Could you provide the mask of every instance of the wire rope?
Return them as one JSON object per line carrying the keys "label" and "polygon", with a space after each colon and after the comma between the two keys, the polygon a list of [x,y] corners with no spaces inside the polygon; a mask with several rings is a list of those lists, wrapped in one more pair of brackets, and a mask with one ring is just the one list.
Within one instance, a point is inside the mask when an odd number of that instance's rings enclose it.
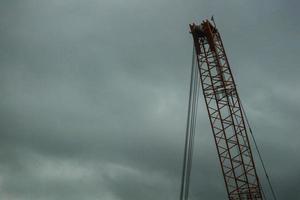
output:
{"label": "wire rope", "polygon": [[268,174],[267,171],[266,167],[261,154],[259,149],[255,138],[251,127],[247,116],[243,105],[240,99],[239,99],[243,114],[245,118],[246,122],[247,125],[252,139],[254,143],[255,148],[258,154],[259,159],[260,161],[265,175],[269,186],[271,191],[272,196],[274,200],[277,200],[277,196],[276,195],[272,184]]}

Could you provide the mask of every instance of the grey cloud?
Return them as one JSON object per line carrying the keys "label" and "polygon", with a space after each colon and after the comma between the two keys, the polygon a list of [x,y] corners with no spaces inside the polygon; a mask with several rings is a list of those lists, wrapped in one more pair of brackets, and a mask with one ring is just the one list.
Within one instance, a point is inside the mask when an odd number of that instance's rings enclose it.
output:
{"label": "grey cloud", "polygon": [[[168,1],[109,0],[72,1],[68,0],[42,1],[33,0],[21,1],[3,1],[0,7],[0,128],[0,191],[4,199],[32,200],[73,199],[133,200],[138,199],[177,199],[179,194],[182,157],[183,153],[192,47],[192,39],[188,32],[188,24],[215,15],[236,80],[239,90],[277,192],[280,199],[298,199],[300,194],[295,187],[298,183],[300,162],[298,158],[299,140],[299,108],[297,104],[299,83],[298,76],[299,29],[297,1],[208,1]],[[204,104],[200,98],[196,145],[191,184],[191,199],[225,199],[225,190]]]}

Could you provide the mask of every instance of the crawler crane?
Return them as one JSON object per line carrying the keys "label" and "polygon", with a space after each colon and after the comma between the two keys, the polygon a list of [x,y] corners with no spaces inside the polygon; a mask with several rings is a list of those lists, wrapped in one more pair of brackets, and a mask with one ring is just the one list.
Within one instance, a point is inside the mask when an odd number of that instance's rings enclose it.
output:
{"label": "crawler crane", "polygon": [[[199,84],[201,86],[213,135],[214,140],[217,150],[218,157],[226,188],[227,194],[229,200],[264,200],[266,199],[262,189],[256,168],[246,124],[248,123],[237,90],[235,82],[225,51],[220,34],[213,20],[204,20],[200,25],[190,24],[190,32],[192,35],[194,44],[193,63],[197,62],[192,68],[187,130],[186,134],[185,149],[183,165],[182,180],[180,200],[187,200],[189,191],[189,182],[191,170],[193,149],[193,141],[195,130],[197,105],[199,89]],[[273,192],[274,200],[276,198]]]}

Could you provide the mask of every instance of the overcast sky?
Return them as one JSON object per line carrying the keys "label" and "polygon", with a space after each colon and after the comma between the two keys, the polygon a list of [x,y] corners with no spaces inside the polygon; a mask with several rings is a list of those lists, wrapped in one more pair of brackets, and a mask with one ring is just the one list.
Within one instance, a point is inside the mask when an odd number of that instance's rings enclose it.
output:
{"label": "overcast sky", "polygon": [[[188,31],[188,25],[214,15],[228,55],[240,95],[243,101],[279,200],[300,200],[300,163],[299,152],[300,148],[299,65],[300,27],[299,0],[289,0],[123,0],[0,0],[0,199],[8,200],[179,200],[180,183],[184,143],[192,53],[192,38]],[[201,95],[199,110],[190,196],[190,200],[217,200],[226,199],[226,192],[206,111]],[[263,185],[265,179],[260,172]]]}

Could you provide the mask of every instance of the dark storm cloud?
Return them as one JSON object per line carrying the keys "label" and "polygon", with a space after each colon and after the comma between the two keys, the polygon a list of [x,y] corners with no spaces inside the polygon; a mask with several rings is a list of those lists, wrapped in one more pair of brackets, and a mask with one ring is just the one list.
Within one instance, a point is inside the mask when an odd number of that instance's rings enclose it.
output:
{"label": "dark storm cloud", "polygon": [[[120,1],[97,0],[83,1],[60,0],[50,1],[7,1],[2,0],[0,8],[0,89],[1,93],[0,108],[0,190],[3,199],[50,199],[101,199],[105,200],[166,199],[178,199],[186,119],[188,88],[192,49],[192,41],[188,31],[188,24],[215,15],[236,79],[241,96],[244,102],[280,199],[298,199],[300,194],[295,187],[299,182],[300,160],[296,159],[299,146],[299,107],[297,101],[300,95],[298,75],[299,31],[297,1],[188,1],[140,1],[136,0]],[[199,119],[191,188],[191,199],[225,199],[225,190],[204,106],[201,100],[199,108]]]}

